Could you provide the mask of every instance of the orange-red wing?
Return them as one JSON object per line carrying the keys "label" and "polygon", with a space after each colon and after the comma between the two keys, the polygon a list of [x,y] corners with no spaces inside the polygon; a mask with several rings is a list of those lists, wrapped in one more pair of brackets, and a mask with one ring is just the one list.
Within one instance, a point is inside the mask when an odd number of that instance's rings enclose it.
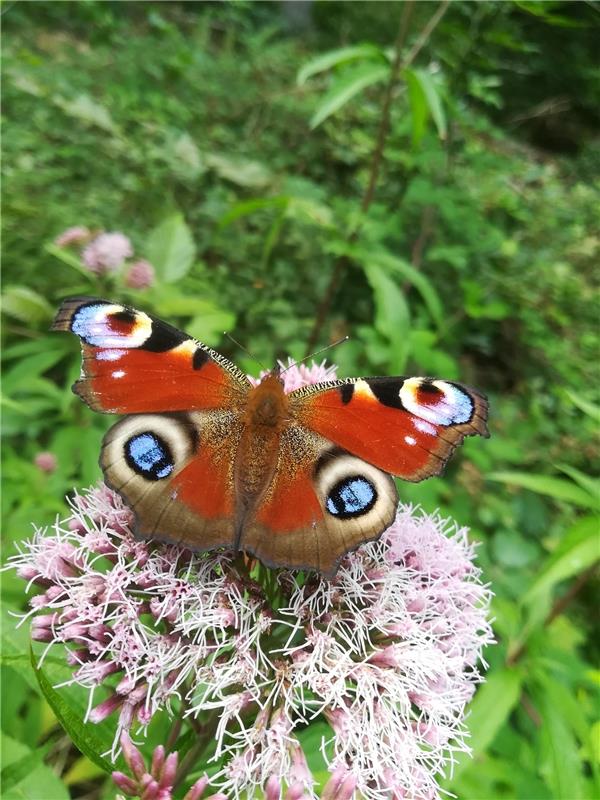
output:
{"label": "orange-red wing", "polygon": [[290,402],[293,417],[301,424],[327,438],[346,450],[385,471],[409,481],[418,481],[441,472],[454,450],[466,436],[478,434],[487,436],[487,400],[482,394],[461,384],[436,379],[395,377],[359,379],[310,386],[291,393]]}
{"label": "orange-red wing", "polygon": [[70,331],[81,337],[83,356],[82,375],[72,388],[92,409],[107,413],[134,413],[222,408],[240,404],[250,385],[246,377],[229,361],[172,326],[144,313],[125,306],[91,298],[78,297],[64,301],[51,328]]}

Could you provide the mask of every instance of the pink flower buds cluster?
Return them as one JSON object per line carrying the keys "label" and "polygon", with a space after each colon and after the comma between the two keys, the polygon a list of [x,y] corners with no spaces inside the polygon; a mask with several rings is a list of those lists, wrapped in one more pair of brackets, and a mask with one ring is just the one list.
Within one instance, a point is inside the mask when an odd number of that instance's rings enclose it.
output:
{"label": "pink flower buds cluster", "polygon": [[[124,268],[126,260],[133,256],[133,247],[129,238],[121,232],[92,232],[87,227],[75,226],[66,230],[55,239],[55,244],[60,247],[68,247],[78,245],[85,245],[81,253],[81,258],[84,265],[89,271],[98,275],[103,275],[116,272]],[[155,278],[155,272],[153,266],[146,260],[140,259],[128,265],[125,275],[125,283],[129,288],[138,289],[144,289],[153,285]]]}
{"label": "pink flower buds cluster", "polygon": [[[121,736],[120,741],[124,757],[130,772],[130,776],[118,771],[112,773],[113,780],[119,790],[129,797],[138,797],[142,800],[172,800],[177,773],[178,761],[178,752],[172,752],[167,755],[164,748],[161,744],[155,748],[149,769],[147,769],[143,758],[139,750],[133,744],[128,734],[124,732]],[[204,776],[195,782],[185,795],[183,800],[199,800],[208,785],[208,778]],[[226,800],[225,795],[217,793],[209,796],[205,800]]]}

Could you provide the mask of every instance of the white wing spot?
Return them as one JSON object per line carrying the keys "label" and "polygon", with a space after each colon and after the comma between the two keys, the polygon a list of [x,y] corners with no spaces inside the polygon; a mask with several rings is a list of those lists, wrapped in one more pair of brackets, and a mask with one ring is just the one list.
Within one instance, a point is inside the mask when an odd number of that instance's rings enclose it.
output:
{"label": "white wing spot", "polygon": [[117,370],[112,372],[112,377],[115,378],[121,378],[125,376],[126,372],[123,370]]}
{"label": "white wing spot", "polygon": [[413,419],[413,424],[416,429],[421,432],[431,435],[436,435],[436,430],[435,426],[425,420],[417,417]]}
{"label": "white wing spot", "polygon": [[405,442],[410,445],[414,445],[416,444],[416,440],[414,437],[410,436],[405,436],[404,439]]}

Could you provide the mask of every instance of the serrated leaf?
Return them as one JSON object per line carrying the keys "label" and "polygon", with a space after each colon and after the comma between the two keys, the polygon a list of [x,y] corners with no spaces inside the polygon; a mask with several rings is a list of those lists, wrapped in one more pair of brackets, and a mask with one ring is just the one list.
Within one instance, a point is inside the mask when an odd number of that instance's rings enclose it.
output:
{"label": "serrated leaf", "polygon": [[389,77],[389,66],[377,63],[366,63],[351,67],[346,70],[335,79],[333,84],[318,107],[310,121],[310,128],[314,129],[334,113],[338,111],[356,95],[366,88]]}
{"label": "serrated leaf", "polygon": [[34,653],[32,648],[30,654],[31,664],[43,694],[60,723],[68,734],[77,748],[102,770],[109,774],[113,771],[113,766],[100,755],[107,749],[106,744],[97,734],[90,723],[84,723],[82,719],[69,703],[67,692],[59,692],[55,690],[46,675],[43,667],[38,667]]}
{"label": "serrated leaf", "polygon": [[181,213],[175,213],[164,220],[152,231],[147,241],[146,252],[148,260],[153,264],[159,281],[170,283],[177,281],[188,273],[193,263],[196,251],[192,234]]}
{"label": "serrated leaf", "polygon": [[598,499],[594,497],[574,483],[562,479],[544,475],[506,471],[488,473],[487,479],[510,484],[534,491],[581,507],[597,509],[599,505]]}
{"label": "serrated leaf", "polygon": [[385,58],[383,52],[377,47],[371,44],[363,44],[349,47],[341,48],[322,54],[311,60],[300,69],[297,76],[297,84],[300,86],[304,84],[309,77],[344,63],[361,58],[371,58],[380,57]]}

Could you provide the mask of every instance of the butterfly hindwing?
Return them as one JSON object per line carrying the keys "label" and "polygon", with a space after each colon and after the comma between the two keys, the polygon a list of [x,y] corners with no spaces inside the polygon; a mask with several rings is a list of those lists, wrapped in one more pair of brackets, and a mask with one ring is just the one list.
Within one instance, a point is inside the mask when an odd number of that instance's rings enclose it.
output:
{"label": "butterfly hindwing", "polygon": [[290,399],[293,416],[301,424],[325,437],[346,450],[385,471],[409,481],[417,481],[440,474],[455,448],[468,436],[478,434],[487,436],[487,400],[482,394],[461,384],[437,379],[412,377],[358,379],[311,386],[291,392]]}
{"label": "butterfly hindwing", "polygon": [[398,501],[395,483],[389,475],[338,447],[326,439],[298,425],[291,425],[282,436],[277,470],[274,479],[253,520],[249,521],[242,539],[242,548],[253,553],[264,563],[298,568],[309,567],[330,576],[334,574],[341,557],[361,544],[380,535],[393,521]]}
{"label": "butterfly hindwing", "polygon": [[231,546],[233,541],[234,495],[233,465],[242,427],[239,415],[225,410],[171,414],[138,414],[129,416],[111,428],[104,438],[100,461],[107,484],[121,495],[136,517],[136,534],[142,538],[155,538],[172,542],[194,549],[211,549],[218,546]]}
{"label": "butterfly hindwing", "polygon": [[64,301],[53,324],[53,330],[68,330],[80,336],[83,354],[82,376],[72,388],[92,409],[107,413],[131,413],[183,411],[212,408],[224,408],[242,403],[250,385],[246,376],[229,361],[176,328],[145,313],[122,305],[92,298],[78,297]]}

